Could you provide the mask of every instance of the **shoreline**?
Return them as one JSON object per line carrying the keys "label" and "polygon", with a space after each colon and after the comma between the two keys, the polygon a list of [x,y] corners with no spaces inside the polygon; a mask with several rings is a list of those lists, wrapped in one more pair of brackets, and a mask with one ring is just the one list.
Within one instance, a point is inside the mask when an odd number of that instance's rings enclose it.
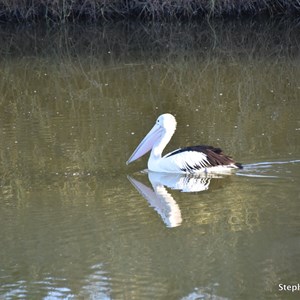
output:
{"label": "shoreline", "polygon": [[234,18],[262,16],[269,17],[287,17],[299,18],[300,6],[300,2],[289,0],[259,0],[254,2],[250,0],[231,0],[227,1],[219,0],[189,0],[191,1],[175,0],[142,1],[134,0],[128,1],[116,0],[112,1],[102,0],[88,0],[84,1],[76,0],[71,1],[67,0],[58,1],[46,0],[42,1],[38,0],[27,1],[23,0],[17,2],[13,1],[8,2],[4,0],[0,0],[0,23],[36,23],[45,21],[50,24],[69,23],[84,22],[91,23],[95,23],[103,21],[126,20],[167,21],[178,20],[182,21],[197,20],[202,20],[205,18]]}

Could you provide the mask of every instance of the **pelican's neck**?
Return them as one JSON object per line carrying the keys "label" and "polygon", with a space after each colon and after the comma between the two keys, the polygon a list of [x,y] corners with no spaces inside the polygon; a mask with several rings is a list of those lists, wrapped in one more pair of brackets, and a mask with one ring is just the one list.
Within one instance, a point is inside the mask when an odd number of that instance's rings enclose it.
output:
{"label": "pelican's neck", "polygon": [[150,156],[151,159],[155,159],[156,160],[161,158],[162,154],[163,151],[171,139],[175,131],[175,129],[173,130],[166,130],[162,135],[155,143],[152,149]]}

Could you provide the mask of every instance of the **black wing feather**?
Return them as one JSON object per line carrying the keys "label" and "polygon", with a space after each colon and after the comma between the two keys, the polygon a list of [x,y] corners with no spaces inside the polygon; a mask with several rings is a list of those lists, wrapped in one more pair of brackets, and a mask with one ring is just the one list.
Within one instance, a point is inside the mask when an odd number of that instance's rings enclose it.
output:
{"label": "black wing feather", "polygon": [[196,146],[192,146],[181,148],[177,150],[170,153],[167,157],[168,157],[187,151],[192,151],[201,152],[205,154],[210,165],[210,166],[229,165],[233,164],[237,166],[238,168],[242,168],[241,164],[237,163],[229,156],[224,154],[222,150],[220,148],[216,148],[212,146],[204,145],[198,145]]}

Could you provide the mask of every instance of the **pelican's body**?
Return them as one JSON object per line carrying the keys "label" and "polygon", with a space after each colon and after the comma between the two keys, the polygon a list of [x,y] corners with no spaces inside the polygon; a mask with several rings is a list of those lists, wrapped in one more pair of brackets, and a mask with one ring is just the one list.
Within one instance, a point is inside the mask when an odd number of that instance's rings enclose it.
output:
{"label": "pelican's body", "polygon": [[176,121],[174,116],[167,113],[158,117],[155,124],[133,153],[127,162],[128,164],[142,156],[151,150],[150,156],[148,162],[148,170],[156,172],[179,173],[212,173],[227,172],[241,167],[241,165],[236,163],[228,156],[223,154],[221,149],[210,146],[196,146],[181,148],[162,156],[162,152],[172,137],[176,129]]}

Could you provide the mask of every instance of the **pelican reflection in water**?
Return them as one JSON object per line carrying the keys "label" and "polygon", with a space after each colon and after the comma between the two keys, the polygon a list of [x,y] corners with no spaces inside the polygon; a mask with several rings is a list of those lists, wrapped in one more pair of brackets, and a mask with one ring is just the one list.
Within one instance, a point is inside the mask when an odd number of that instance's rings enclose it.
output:
{"label": "pelican reflection in water", "polygon": [[219,175],[203,176],[198,176],[186,174],[181,174],[161,173],[148,171],[148,178],[153,188],[151,188],[132,177],[128,176],[129,180],[136,189],[142,195],[161,217],[166,226],[171,228],[179,226],[182,222],[182,218],[181,211],[173,196],[168,192],[167,187],[173,190],[179,190],[183,192],[198,192],[208,190],[211,178],[219,178]]}

